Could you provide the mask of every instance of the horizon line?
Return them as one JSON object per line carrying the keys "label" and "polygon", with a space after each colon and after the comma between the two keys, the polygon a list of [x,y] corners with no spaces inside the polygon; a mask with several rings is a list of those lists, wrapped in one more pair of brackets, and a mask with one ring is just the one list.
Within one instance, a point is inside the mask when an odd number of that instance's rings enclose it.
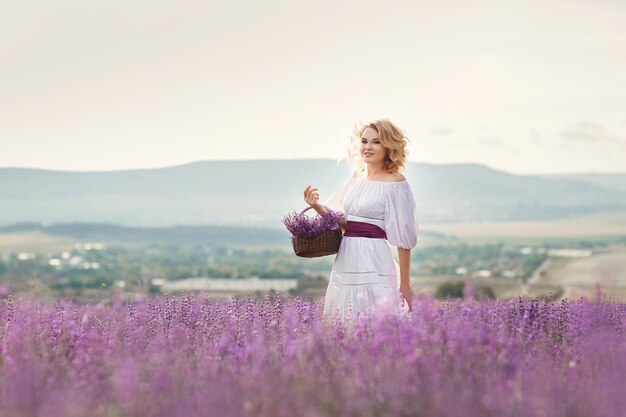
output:
{"label": "horizon line", "polygon": [[[214,159],[196,160],[178,164],[161,166],[96,170],[67,170],[35,167],[19,166],[0,166],[0,170],[6,170],[10,169],[19,170],[28,170],[85,174],[90,173],[107,173],[137,171],[159,170],[183,167],[188,165],[201,164],[215,162],[219,163],[230,162],[275,162],[298,161],[336,161],[338,166],[342,162],[350,160],[343,158],[325,158],[321,157],[307,158],[261,158],[239,159]],[[495,171],[505,172],[512,175],[535,176],[583,175],[626,174],[626,171],[574,171],[555,173],[514,174],[509,171],[498,169],[483,163],[467,161],[463,162],[452,162],[442,163],[422,162],[417,161],[413,162],[407,162],[407,166],[416,164],[425,165],[440,166],[469,165],[482,166]]]}

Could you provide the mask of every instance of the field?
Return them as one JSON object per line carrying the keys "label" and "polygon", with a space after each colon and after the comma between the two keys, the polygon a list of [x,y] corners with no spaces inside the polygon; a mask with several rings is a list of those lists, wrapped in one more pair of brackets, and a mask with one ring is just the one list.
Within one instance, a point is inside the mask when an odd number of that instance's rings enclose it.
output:
{"label": "field", "polygon": [[[561,220],[541,221],[493,222],[420,224],[419,228],[421,232],[433,232],[456,238],[464,242],[469,242],[478,244],[500,242],[537,244],[545,242],[564,242],[581,239],[606,241],[617,240],[626,236],[626,212],[608,212]],[[0,253],[10,250],[40,250],[59,248],[64,249],[73,247],[73,239],[32,232],[30,233],[0,233]],[[426,233],[422,233],[418,239],[418,244],[422,246],[438,245],[444,243],[450,243],[449,239]],[[286,249],[290,250],[291,245],[287,236],[284,244],[271,245],[272,248]],[[245,249],[262,250],[269,246],[256,244],[244,245]]]}
{"label": "field", "polygon": [[479,242],[485,242],[502,240],[507,241],[524,241],[535,242],[539,240],[568,239],[602,239],[626,236],[626,212],[611,212],[609,213],[601,213],[562,220],[540,221],[492,222],[429,224],[422,226],[422,230],[437,232],[467,240]]}
{"label": "field", "polygon": [[[413,314],[398,317],[373,311],[351,321],[322,315],[322,300],[274,296],[211,301],[202,293],[177,297],[138,297],[118,291],[93,303],[48,299],[28,291],[0,297],[0,417],[17,417],[37,415],[73,416],[198,416],[210,414],[226,416],[458,416],[572,417],[619,416],[626,407],[622,379],[626,371],[624,329],[626,322],[626,304],[614,298],[626,299],[626,247],[613,245],[604,252],[578,259],[549,258],[525,284],[501,278],[486,278],[473,282],[491,286],[500,299],[477,301],[470,299],[437,300],[430,296],[442,281],[463,277],[421,276],[411,278],[417,293]],[[71,250],[77,242],[36,233],[0,235],[0,252],[15,251]],[[564,223],[551,228],[555,235],[524,233],[518,237],[493,232],[504,226],[492,224],[462,238],[479,245],[504,240],[565,242],[596,234],[569,236]],[[530,298],[560,291],[561,300],[556,302]],[[607,234],[596,237],[604,241],[622,236]],[[437,244],[438,238],[428,235],[426,244]],[[472,230],[468,225],[455,225],[457,231]],[[595,283],[599,281],[603,295],[596,295]],[[584,225],[597,234],[590,218]],[[512,224],[512,230],[525,229]]]}
{"label": "field", "polygon": [[[444,234],[448,237],[424,233],[417,239],[420,248],[442,245],[454,245],[460,243],[475,245],[502,243],[543,246],[548,245],[564,246],[582,242],[601,242],[608,245],[608,253],[599,253],[587,258],[577,259],[551,258],[533,278],[525,284],[518,281],[489,278],[476,280],[477,284],[487,285],[493,289],[497,297],[510,298],[522,294],[533,296],[543,296],[556,295],[557,299],[566,297],[572,299],[580,296],[593,297],[596,292],[595,285],[597,281],[606,295],[626,301],[626,249],[623,244],[626,233],[626,213],[602,213],[570,219],[553,221],[461,223],[455,224],[428,224],[420,226],[420,230]],[[49,250],[71,250],[76,240],[37,233],[15,233],[11,234],[0,234],[0,254],[11,251],[42,252]],[[412,279],[413,286],[421,293],[432,294],[442,282],[464,278],[457,276],[432,276],[414,275]],[[291,247],[287,238],[284,245],[272,246],[247,245],[244,249],[258,253],[267,249],[280,249],[290,254]]]}
{"label": "field", "polygon": [[544,274],[533,282],[537,284],[558,285],[563,287],[565,291],[562,297],[575,298],[582,296],[594,296],[596,283],[600,284],[602,292],[609,296],[613,296],[626,301],[626,247],[612,247],[610,252],[597,254],[590,257],[566,260],[562,259],[552,260],[546,269]]}
{"label": "field", "polygon": [[[514,244],[541,245],[549,244],[562,245],[578,241],[603,242],[609,245],[608,253],[599,253],[587,258],[552,258],[544,266],[526,285],[503,285],[501,281],[493,280],[482,280],[486,285],[490,285],[499,297],[514,297],[517,293],[532,296],[546,296],[560,293],[559,298],[595,297],[596,291],[596,281],[601,285],[601,290],[606,296],[626,300],[626,248],[623,243],[626,232],[626,213],[616,213],[603,213],[556,221],[498,222],[443,224],[424,225],[422,229],[457,237],[462,241],[477,245],[500,242]],[[435,289],[437,279],[421,277],[414,280],[416,286],[429,293]]]}
{"label": "field", "polygon": [[13,251],[18,252],[39,252],[51,250],[60,251],[74,249],[74,241],[68,238],[64,238],[36,232],[30,232],[28,233],[0,233],[0,254]]}
{"label": "field", "polygon": [[381,416],[462,417],[503,416],[588,417],[621,415],[626,406],[622,380],[626,372],[624,333],[626,305],[618,302],[584,301],[553,303],[531,300],[442,302],[420,295],[410,316],[393,316],[376,310],[352,320],[321,315],[321,301],[273,298],[208,301],[201,296],[133,301],[116,297],[95,305],[76,304],[66,301],[47,303],[31,299],[5,299],[0,304],[0,417],[35,416],[186,416]]}

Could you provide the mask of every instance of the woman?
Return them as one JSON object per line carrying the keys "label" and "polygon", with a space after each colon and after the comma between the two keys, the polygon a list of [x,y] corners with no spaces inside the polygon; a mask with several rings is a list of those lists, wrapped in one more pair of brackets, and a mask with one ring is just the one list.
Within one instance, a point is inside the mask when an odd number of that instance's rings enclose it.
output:
{"label": "woman", "polygon": [[[406,140],[401,130],[385,118],[365,124],[355,130],[355,153],[357,168],[350,179],[344,182],[328,199],[323,205],[319,203],[319,193],[309,185],[304,191],[304,200],[321,215],[327,214],[324,204],[336,212],[342,212],[345,218],[340,225],[344,235],[334,262],[325,298],[324,315],[333,315],[337,313],[342,317],[359,314],[376,306],[395,313],[403,312],[405,303],[412,312],[413,291],[410,285],[410,251],[417,243],[417,228],[414,197],[407,180],[400,172],[404,169],[406,154]],[[397,247],[399,264],[394,260],[390,244]]]}

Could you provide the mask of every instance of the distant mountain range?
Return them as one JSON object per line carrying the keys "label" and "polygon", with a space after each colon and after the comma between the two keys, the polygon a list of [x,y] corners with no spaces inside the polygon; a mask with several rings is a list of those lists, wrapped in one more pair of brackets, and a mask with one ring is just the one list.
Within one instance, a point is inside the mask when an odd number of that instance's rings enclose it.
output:
{"label": "distant mountain range", "polygon": [[[288,211],[304,209],[303,190],[309,184],[319,187],[322,201],[350,174],[351,166],[345,161],[339,164],[331,160],[253,160],[249,161],[206,161],[165,168],[101,172],[78,172],[15,168],[0,168],[0,226],[21,222],[40,222],[46,224],[65,222],[105,222],[138,227],[155,227],[211,225],[232,225],[282,228],[281,219]],[[405,173],[414,192],[418,211],[418,221],[423,223],[474,221],[527,220],[559,219],[603,211],[626,210],[626,174],[586,174],[546,176],[514,175],[477,164],[444,164],[411,163]]]}
{"label": "distant mountain range", "polygon": [[544,175],[540,177],[550,179],[568,179],[579,180],[602,186],[603,187],[622,191],[626,191],[626,173],[605,174],[601,173],[587,173],[585,174],[572,174]]}

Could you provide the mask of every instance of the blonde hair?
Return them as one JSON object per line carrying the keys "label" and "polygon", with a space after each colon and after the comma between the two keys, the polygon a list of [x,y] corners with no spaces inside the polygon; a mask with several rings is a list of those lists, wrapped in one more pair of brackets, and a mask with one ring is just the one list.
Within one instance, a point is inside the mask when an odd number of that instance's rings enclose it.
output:
{"label": "blonde hair", "polygon": [[400,173],[405,169],[406,159],[408,152],[406,148],[408,140],[405,136],[403,131],[389,120],[385,118],[364,123],[359,122],[349,136],[350,142],[347,159],[352,160],[355,165],[355,169],[353,172],[353,177],[363,176],[366,170],[366,164],[363,162],[360,151],[361,141],[363,132],[369,127],[375,129],[378,133],[381,144],[386,148],[385,165],[385,170],[390,173]]}

